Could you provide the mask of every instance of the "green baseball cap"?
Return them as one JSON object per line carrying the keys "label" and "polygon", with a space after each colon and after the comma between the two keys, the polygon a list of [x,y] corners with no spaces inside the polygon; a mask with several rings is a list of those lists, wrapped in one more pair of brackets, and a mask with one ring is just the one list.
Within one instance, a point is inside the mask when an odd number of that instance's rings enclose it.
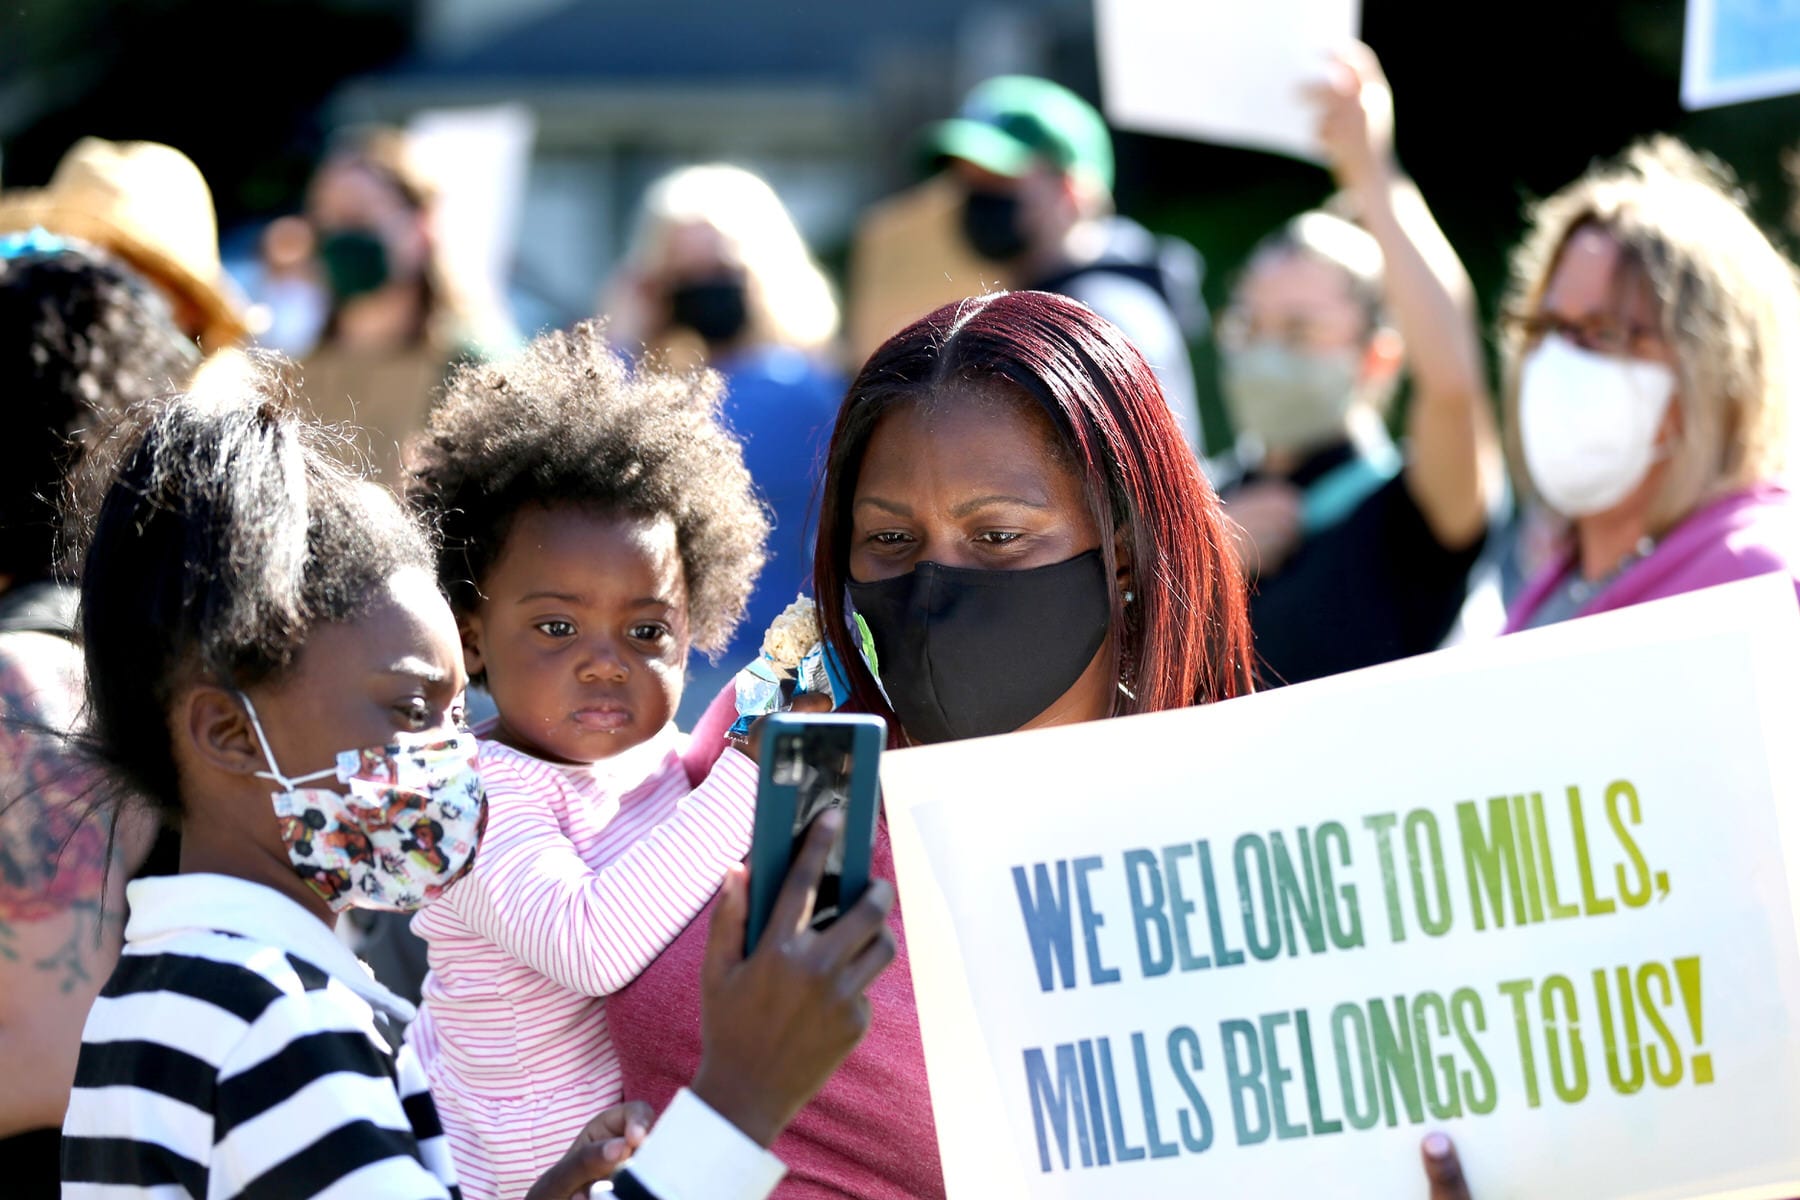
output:
{"label": "green baseball cap", "polygon": [[929,167],[939,169],[946,159],[963,159],[995,174],[1015,178],[1027,173],[1038,159],[1044,159],[1067,172],[1088,174],[1110,192],[1114,181],[1114,161],[1110,135],[1101,113],[1069,89],[1047,80],[1025,76],[999,76],[983,82],[970,92],[955,117],[928,126],[921,135],[922,151]]}

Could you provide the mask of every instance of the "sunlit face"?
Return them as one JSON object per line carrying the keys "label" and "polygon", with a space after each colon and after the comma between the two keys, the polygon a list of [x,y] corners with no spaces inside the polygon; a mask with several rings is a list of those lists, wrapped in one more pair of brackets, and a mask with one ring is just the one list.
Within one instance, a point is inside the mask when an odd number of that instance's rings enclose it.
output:
{"label": "sunlit face", "polygon": [[424,216],[409,205],[392,181],[352,161],[340,160],[327,163],[314,178],[307,193],[307,217],[322,236],[338,231],[361,231],[375,234],[386,248],[390,275],[397,279],[417,278],[425,272],[429,251]]}
{"label": "sunlit face", "polygon": [[1603,353],[1618,354],[1675,366],[1676,354],[1664,336],[1652,292],[1643,278],[1623,271],[1623,252],[1617,241],[1600,227],[1588,226],[1574,231],[1562,248],[1535,314],[1526,319],[1527,351],[1547,333],[1559,333],[1581,347]]}
{"label": "sunlit face", "polygon": [[660,276],[670,287],[692,282],[709,282],[725,278],[743,278],[744,267],[723,236],[712,224],[701,220],[673,224],[665,231],[660,254]]}
{"label": "sunlit face", "polygon": [[1309,355],[1330,356],[1361,352],[1371,333],[1369,310],[1356,299],[1348,273],[1341,267],[1308,254],[1277,252],[1257,256],[1246,270],[1233,295],[1231,305],[1220,321],[1219,338],[1227,348],[1235,349],[1261,342],[1276,342],[1296,352]]}
{"label": "sunlit face", "polygon": [[[986,570],[1023,570],[1062,562],[1100,547],[1102,535],[1088,504],[1079,472],[1061,451],[1056,429],[1038,405],[1022,399],[960,392],[933,402],[901,405],[883,417],[868,440],[853,499],[848,569],[854,582],[872,582],[906,574],[921,562]],[[1113,687],[1108,676],[1109,649],[1104,646],[1074,686],[1023,729],[1097,718],[1109,712]]]}
{"label": "sunlit face", "polygon": [[[1657,363],[1680,372],[1677,353],[1665,336],[1650,282],[1629,262],[1622,247],[1606,229],[1589,224],[1571,233],[1560,250],[1536,310],[1517,317],[1520,356],[1528,358],[1553,334],[1591,353]],[[1684,415],[1680,403],[1668,403],[1654,436],[1655,457],[1634,489],[1610,509],[1575,518],[1577,529],[1641,526],[1664,488],[1671,466],[1671,450],[1683,435]]]}
{"label": "sunlit face", "polygon": [[850,574],[861,583],[903,575],[920,562],[985,569],[1023,569],[1061,562],[1099,546],[1101,540],[1074,467],[1057,454],[1057,435],[1048,417],[1034,404],[978,397],[966,402],[903,405],[886,415],[876,427],[865,454],[853,503]]}
{"label": "sunlit face", "polygon": [[1018,227],[1026,243],[1026,254],[1035,254],[1058,242],[1079,217],[1073,192],[1065,175],[1042,162],[1025,174],[1017,177],[1001,175],[964,160],[951,160],[951,171],[967,190],[1012,195],[1018,202]]}
{"label": "sunlit face", "polygon": [[686,582],[674,525],[668,518],[604,514],[569,505],[525,508],[515,516],[500,555],[481,582],[482,603],[464,622],[464,641],[470,673],[483,672],[501,718],[495,737],[540,759],[591,764],[640,744],[664,729],[679,703],[689,643]]}

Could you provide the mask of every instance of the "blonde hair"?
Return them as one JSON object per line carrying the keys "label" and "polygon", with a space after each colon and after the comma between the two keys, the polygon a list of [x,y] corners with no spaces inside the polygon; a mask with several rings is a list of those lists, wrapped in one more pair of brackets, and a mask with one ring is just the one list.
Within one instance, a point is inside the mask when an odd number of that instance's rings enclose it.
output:
{"label": "blonde hair", "polygon": [[[1513,254],[1508,313],[1536,314],[1568,239],[1584,227],[1603,231],[1622,251],[1615,292],[1641,279],[1651,293],[1663,338],[1674,351],[1683,433],[1670,458],[1667,477],[1648,514],[1651,533],[1664,533],[1704,502],[1782,473],[1787,451],[1787,414],[1800,345],[1800,292],[1792,263],[1754,223],[1727,167],[1663,134],[1632,145],[1618,160],[1596,165],[1576,181],[1532,208],[1530,231]],[[1525,463],[1518,431],[1518,386],[1526,332],[1513,325],[1502,332],[1508,450],[1517,466]]]}
{"label": "blonde hair", "polygon": [[1300,255],[1337,268],[1345,274],[1352,298],[1368,315],[1370,332],[1383,324],[1385,262],[1379,243],[1367,230],[1333,211],[1318,209],[1299,214],[1260,241],[1251,253],[1250,262],[1269,257]]}
{"label": "blonde hair", "polygon": [[823,349],[837,336],[839,309],[828,280],[811,255],[787,210],[767,181],[744,169],[722,163],[681,168],[654,182],[645,195],[627,259],[641,271],[657,276],[670,232],[681,225],[704,224],[715,230],[745,272],[750,339],[811,351]]}

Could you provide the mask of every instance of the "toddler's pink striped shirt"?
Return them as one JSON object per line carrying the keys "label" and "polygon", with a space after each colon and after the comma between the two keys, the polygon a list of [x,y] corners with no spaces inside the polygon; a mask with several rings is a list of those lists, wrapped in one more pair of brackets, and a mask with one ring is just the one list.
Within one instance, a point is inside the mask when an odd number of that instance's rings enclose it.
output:
{"label": "toddler's pink striped shirt", "polygon": [[414,920],[413,929],[429,943],[430,968],[420,1015],[407,1034],[427,1073],[468,1200],[518,1199],[566,1150],[586,1121],[620,1099],[620,1073],[607,1023],[604,997],[633,980],[703,909],[730,865],[744,858],[753,817],[758,769],[736,750],[724,751],[703,783],[692,786],[681,758],[686,739],[671,726],[644,745],[592,766],[552,765],[492,741],[481,742],[480,767],[489,798],[489,816],[473,870]]}

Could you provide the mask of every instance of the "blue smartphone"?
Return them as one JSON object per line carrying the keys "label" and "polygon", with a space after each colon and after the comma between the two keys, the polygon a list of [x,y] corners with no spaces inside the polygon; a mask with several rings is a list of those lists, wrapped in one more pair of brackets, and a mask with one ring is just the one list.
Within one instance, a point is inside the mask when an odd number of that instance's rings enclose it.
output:
{"label": "blue smartphone", "polygon": [[845,810],[842,831],[829,856],[815,907],[813,926],[820,929],[861,897],[868,884],[879,802],[878,768],[887,733],[884,720],[870,715],[776,713],[765,718],[762,735],[759,784],[750,859],[749,911],[744,952],[752,953],[770,919],[806,831],[819,814],[832,806]]}

